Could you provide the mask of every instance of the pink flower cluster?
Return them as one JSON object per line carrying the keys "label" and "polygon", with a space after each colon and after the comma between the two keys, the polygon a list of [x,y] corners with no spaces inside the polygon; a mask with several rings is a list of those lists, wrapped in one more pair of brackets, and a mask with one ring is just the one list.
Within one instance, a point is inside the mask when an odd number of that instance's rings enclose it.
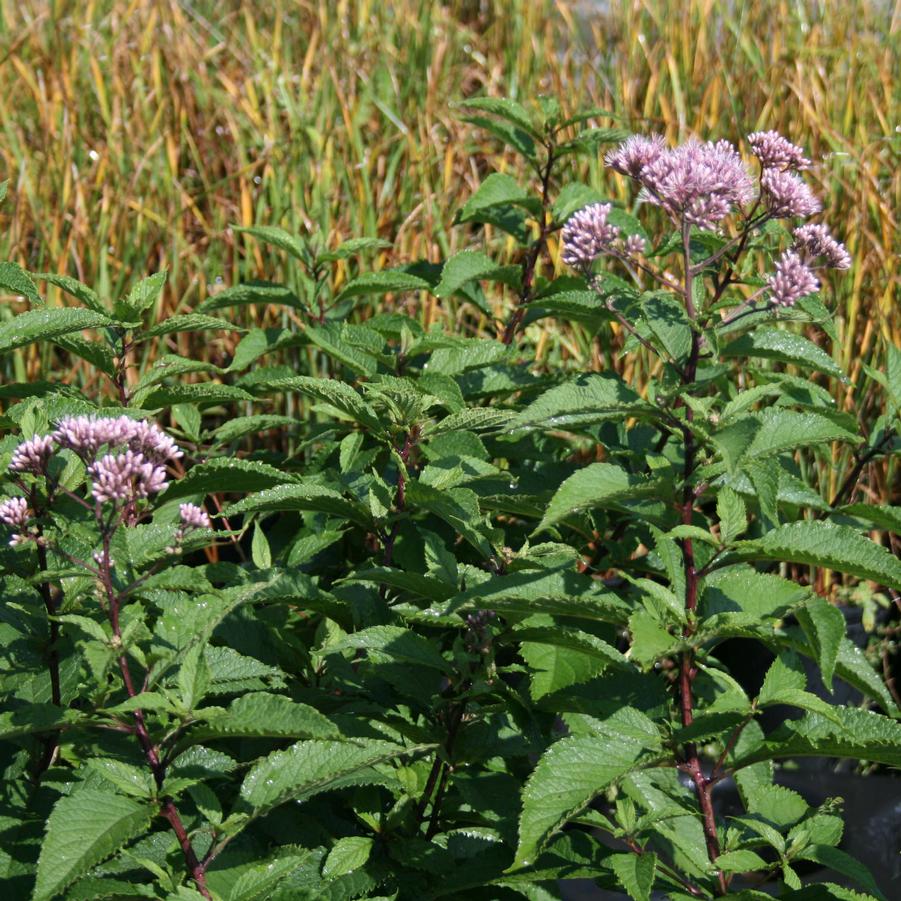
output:
{"label": "pink flower cluster", "polygon": [[805,157],[802,149],[789,141],[776,131],[765,131],[748,134],[747,139],[753,153],[765,169],[772,168],[803,170],[810,167],[811,161]]}
{"label": "pink flower cluster", "polygon": [[[162,491],[167,487],[166,464],[183,456],[173,439],[155,424],[132,419],[127,416],[108,417],[82,415],[63,418],[50,435],[32,438],[19,446],[14,453],[10,465],[11,471],[44,474],[50,457],[56,447],[73,451],[88,465],[88,473],[93,483],[92,494],[98,502],[132,501]],[[105,446],[108,452],[98,460],[98,454]]]}
{"label": "pink flower cluster", "polygon": [[[32,514],[25,499],[20,497],[12,497],[0,503],[0,521],[14,528],[23,529],[27,526]],[[15,546],[28,540],[30,536],[19,533],[11,535],[10,546]]]}
{"label": "pink flower cluster", "polygon": [[761,186],[762,196],[767,209],[771,216],[778,219],[799,217],[803,218],[821,211],[822,206],[819,200],[800,176],[785,170],[774,168],[765,168],[761,177]]}
{"label": "pink flower cluster", "polygon": [[212,528],[212,524],[209,516],[203,508],[192,503],[184,503],[179,506],[180,519],[183,528]]}
{"label": "pink flower cluster", "polygon": [[630,235],[623,239],[620,235],[620,228],[608,222],[608,218],[613,206],[608,203],[596,203],[585,207],[572,215],[563,228],[562,239],[563,249],[562,258],[564,263],[578,269],[586,269],[599,255],[624,253],[631,256],[636,256],[645,252],[646,241],[639,235]]}
{"label": "pink flower cluster", "polygon": [[851,258],[845,246],[832,237],[827,226],[819,224],[808,224],[797,228],[793,231],[794,241],[794,249],[808,260],[822,259],[824,267],[844,270],[849,269],[851,265]]}
{"label": "pink flower cluster", "polygon": [[750,201],[754,195],[754,184],[735,147],[727,141],[711,142],[689,141],[675,148],[668,148],[660,135],[650,137],[633,136],[605,157],[608,166],[638,181],[643,188],[641,198],[663,208],[673,218],[704,229],[714,229],[734,208]]}
{"label": "pink flower cluster", "polygon": [[786,250],[776,262],[776,272],[767,281],[767,285],[770,290],[773,301],[780,306],[789,307],[795,304],[800,298],[815,292],[819,289],[819,282],[811,269],[794,250]]}

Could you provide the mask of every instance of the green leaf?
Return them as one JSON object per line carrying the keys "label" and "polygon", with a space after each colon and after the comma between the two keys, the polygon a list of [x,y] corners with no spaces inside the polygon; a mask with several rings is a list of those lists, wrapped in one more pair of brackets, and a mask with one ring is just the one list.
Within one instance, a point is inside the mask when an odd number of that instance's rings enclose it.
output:
{"label": "green leaf", "polygon": [[567,567],[551,570],[525,571],[494,577],[456,596],[448,605],[449,610],[491,609],[505,616],[529,616],[535,613],[546,613],[623,624],[627,621],[631,608],[615,594],[596,581]]}
{"label": "green leaf", "polygon": [[317,256],[317,262],[332,262],[346,259],[359,255],[365,251],[385,249],[392,247],[391,242],[382,239],[369,237],[359,237],[350,239],[341,243],[335,250],[322,253]]}
{"label": "green leaf", "polygon": [[901,507],[895,506],[859,503],[846,506],[836,509],[835,513],[859,518],[872,523],[875,527],[901,535]]}
{"label": "green leaf", "polygon": [[529,667],[530,674],[529,687],[530,696],[535,701],[566,688],[586,682],[603,672],[606,665],[605,661],[596,656],[549,644],[540,644],[527,641],[523,641],[520,647],[520,655]]}
{"label": "green leaf", "polygon": [[252,692],[235,699],[226,710],[213,712],[206,710],[197,712],[206,719],[206,725],[200,729],[203,738],[213,735],[253,737],[334,738],[338,736],[338,728],[321,713],[309,705],[293,701],[288,697],[262,692]]}
{"label": "green leaf", "polygon": [[525,786],[522,797],[523,806],[519,826],[519,842],[512,870],[532,865],[550,838],[570,820],[586,809],[595,797],[616,780],[637,767],[646,751],[645,740],[617,729],[618,714],[599,724],[598,734],[572,736],[556,741],[540,758]]}
{"label": "green leaf", "polygon": [[719,855],[715,863],[716,868],[726,873],[743,873],[769,869],[769,864],[753,851],[747,850],[735,850]]}
{"label": "green leaf", "polygon": [[386,269],[362,274],[345,285],[336,298],[336,302],[355,297],[412,291],[428,291],[432,288],[426,280],[401,269]]}
{"label": "green leaf", "polygon": [[827,844],[814,844],[804,849],[798,856],[799,859],[813,861],[827,867],[832,870],[850,878],[863,888],[881,901],[887,900],[880,890],[868,868],[845,852]]}
{"label": "green leaf", "polygon": [[439,602],[447,600],[455,594],[456,590],[454,585],[435,577],[388,567],[373,566],[366,569],[356,571],[345,577],[345,581],[352,582],[357,581],[372,582],[408,592],[416,596]]}
{"label": "green leaf", "polygon": [[280,891],[274,895],[275,890],[295,873],[309,867],[315,852],[305,849],[288,847],[280,849],[274,859],[264,860],[242,871],[225,896],[226,901],[267,901],[274,897],[286,897]]}
{"label": "green leaf", "polygon": [[310,257],[306,246],[300,238],[278,227],[270,226],[254,226],[248,227],[232,226],[233,231],[244,233],[256,238],[264,243],[285,251],[302,262]]}
{"label": "green leaf", "polygon": [[753,439],[743,455],[749,458],[762,457],[780,454],[797,448],[836,441],[841,441],[856,444],[863,440],[860,435],[842,427],[828,417],[811,411],[800,412],[787,409],[770,407],[749,417],[758,422],[760,427],[756,430]]}
{"label": "green leaf", "polygon": [[744,502],[739,494],[727,486],[725,486],[719,490],[717,497],[717,516],[720,521],[720,536],[723,543],[728,545],[747,529],[747,515]]}
{"label": "green leaf", "polygon": [[187,711],[193,711],[203,698],[209,688],[211,679],[210,669],[204,655],[204,643],[198,642],[185,654],[178,669],[177,678],[181,703]]}
{"label": "green leaf", "polygon": [[234,386],[211,382],[194,384],[184,383],[154,388],[146,393],[142,393],[135,398],[135,403],[145,410],[156,410],[181,404],[210,405],[229,404],[239,401],[252,401],[254,396],[242,389]]}
{"label": "green leaf", "polygon": [[[87,308],[108,316],[108,311],[95,291],[75,279],[68,276],[51,273],[35,273],[34,277],[39,280],[44,281],[61,289],[78,300]],[[33,298],[32,302],[39,302]]]}
{"label": "green leaf", "polygon": [[43,302],[30,275],[16,263],[3,260],[0,264],[0,288],[4,288],[13,294],[23,296],[36,306],[40,306]]}
{"label": "green leaf", "polygon": [[168,275],[167,270],[163,270],[141,280],[133,286],[127,297],[115,304],[116,315],[129,321],[140,319],[144,312],[154,304],[159,296],[166,282]]}
{"label": "green leaf", "polygon": [[780,695],[787,690],[802,690],[806,688],[807,681],[799,659],[793,652],[782,652],[773,662],[767,672],[762,686],[758,696],[758,702],[762,705],[778,702]]}
{"label": "green leaf", "polygon": [[612,855],[607,861],[630,897],[636,901],[649,901],[655,880],[657,859],[656,854],[652,852],[639,854],[629,853]]}
{"label": "green leaf", "polygon": [[884,548],[867,539],[851,528],[820,521],[804,521],[781,526],[772,530],[759,539],[736,543],[735,549],[743,559],[785,561],[824,567],[874,581],[892,588],[901,589],[901,562]]}
{"label": "green leaf", "polygon": [[256,817],[289,800],[300,802],[323,792],[349,786],[378,783],[386,778],[375,769],[377,765],[428,749],[428,745],[405,747],[385,741],[368,740],[360,744],[323,740],[308,740],[296,743],[284,751],[274,752],[251,767],[244,779],[240,791],[239,809]]}
{"label": "green leaf", "polygon": [[363,507],[345,498],[335,490],[316,484],[301,484],[293,483],[275,486],[256,493],[227,507],[222,513],[227,516],[242,513],[251,513],[289,511],[307,511],[324,513],[348,519],[363,526],[370,526],[370,521]]}
{"label": "green leaf", "polygon": [[535,532],[543,531],[579,511],[615,506],[619,501],[660,493],[660,483],[653,482],[642,476],[630,473],[615,464],[607,463],[593,463],[567,478],[553,496],[540,523]]}
{"label": "green leaf", "polygon": [[656,344],[663,349],[670,359],[677,361],[687,356],[691,348],[692,333],[683,303],[667,292],[655,292],[642,298],[641,306],[644,320],[656,339]]}
{"label": "green leaf", "polygon": [[535,137],[541,137],[533,122],[527,110],[520,103],[508,98],[477,97],[461,101],[458,105],[466,109],[473,109],[492,114],[514,125]]}
{"label": "green leaf", "polygon": [[406,499],[410,508],[423,510],[433,514],[446,522],[486,558],[491,556],[492,548],[484,533],[483,516],[480,511],[477,494],[469,488],[455,488],[439,490],[418,480],[407,485]]}
{"label": "green leaf", "polygon": [[40,340],[51,340],[57,337],[86,329],[107,327],[115,324],[108,316],[91,310],[76,308],[59,308],[49,309],[44,308],[28,311],[17,315],[0,325],[0,353],[4,353]]}
{"label": "green leaf", "polygon": [[827,353],[806,338],[788,331],[772,328],[758,327],[735,340],[721,350],[721,356],[743,358],[754,357],[771,359],[796,365],[802,368],[817,370],[832,376],[843,377],[842,370]]}
{"label": "green leaf", "polygon": [[348,650],[365,650],[377,658],[382,656],[407,663],[438,669],[444,672],[450,672],[451,668],[434,646],[425,638],[407,629],[397,626],[383,625],[368,628],[345,636],[336,642],[328,645],[323,650],[324,654],[342,652]]}
{"label": "green leaf", "polygon": [[760,761],[807,756],[840,757],[863,760],[895,766],[901,765],[901,723],[888,717],[862,709],[832,706],[833,720],[816,713],[810,713],[801,720],[787,721],[756,746],[736,755],[732,768],[739,769]]}
{"label": "green leaf", "polygon": [[21,736],[49,731],[77,721],[82,714],[74,710],[64,710],[54,704],[46,703],[31,703],[13,707],[8,700],[3,703],[8,708],[0,712],[0,740],[14,739]]}
{"label": "green leaf", "polygon": [[322,326],[307,325],[306,334],[310,341],[334,359],[345,365],[357,375],[372,377],[377,371],[377,362],[374,356],[350,344],[346,339],[344,333],[346,326],[342,323],[327,323]]}
{"label": "green leaf", "polygon": [[164,501],[195,495],[224,492],[242,493],[256,491],[288,483],[297,484],[293,476],[265,463],[233,457],[228,458],[217,458],[194,466],[185,477],[171,484],[163,497]]}
{"label": "green leaf", "polygon": [[283,391],[297,391],[324,403],[338,413],[367,427],[377,435],[383,431],[381,423],[375,412],[351,386],[341,381],[301,376],[296,376],[288,378],[269,380],[258,385],[260,389]]}
{"label": "green leaf", "polygon": [[481,215],[500,206],[519,205],[536,214],[540,209],[540,202],[535,198],[512,177],[503,173],[496,172],[487,176],[478,189],[467,201],[457,216],[457,222],[484,221]]}
{"label": "green leaf", "polygon": [[294,308],[303,308],[303,303],[294,293],[284,286],[266,282],[250,282],[225,289],[208,298],[196,308],[196,312],[205,313],[231,307],[258,304],[262,306],[282,305]]}
{"label": "green leaf", "polygon": [[148,829],[154,811],[151,806],[109,792],[92,789],[79,789],[71,794],[60,797],[54,806],[47,821],[46,832],[38,862],[33,901],[47,901],[65,890],[72,882]]}
{"label": "green leaf", "polygon": [[591,425],[608,419],[631,415],[656,416],[655,408],[641,399],[619,376],[611,373],[592,373],[580,376],[574,380],[548,390],[525,408],[510,424],[510,430],[564,429]]}
{"label": "green leaf", "polygon": [[365,865],[369,858],[373,847],[373,838],[364,836],[348,836],[338,840],[329,852],[323,867],[322,873],[325,878],[332,879],[350,873]]}
{"label": "green leaf", "polygon": [[631,657],[646,669],[652,667],[657,660],[664,656],[678,643],[678,639],[667,631],[664,624],[645,610],[638,610],[629,618],[629,628],[632,638],[632,643],[630,651]]}
{"label": "green leaf", "polygon": [[167,317],[152,327],[142,332],[140,336],[142,340],[176,333],[208,331],[214,330],[239,332],[244,331],[242,327],[220,318],[198,313],[189,313]]}
{"label": "green leaf", "polygon": [[836,665],[842,640],[845,636],[846,623],[843,615],[839,609],[818,596],[796,612],[796,616],[804,632],[816,653],[823,683],[830,692]]}
{"label": "green leaf", "polygon": [[121,791],[130,796],[147,799],[153,796],[156,787],[149,769],[135,766],[113,758],[90,758],[84,762],[84,766],[118,787]]}
{"label": "green leaf", "polygon": [[521,273],[520,266],[501,266],[479,251],[465,250],[450,258],[443,266],[440,280],[434,289],[435,295],[442,299],[451,296],[470,282],[487,279],[495,280],[516,287]]}
{"label": "green leaf", "polygon": [[254,564],[260,569],[268,569],[272,564],[272,557],[269,543],[259,520],[254,523],[253,535],[251,545],[251,557]]}

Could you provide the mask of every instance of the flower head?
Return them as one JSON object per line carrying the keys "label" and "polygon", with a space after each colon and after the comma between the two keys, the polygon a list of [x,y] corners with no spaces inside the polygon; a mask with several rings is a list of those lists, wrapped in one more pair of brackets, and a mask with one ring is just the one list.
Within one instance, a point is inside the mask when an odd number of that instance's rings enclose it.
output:
{"label": "flower head", "polygon": [[761,177],[761,184],[765,204],[771,215],[775,218],[807,217],[820,211],[822,207],[820,202],[805,182],[796,174],[778,169],[765,169]]}
{"label": "flower head", "polygon": [[665,151],[641,169],[639,179],[645,189],[642,196],[650,203],[661,206],[669,213],[703,229],[712,229],[731,212],[734,206],[746,203],[754,197],[753,183],[736,149],[727,141],[700,143],[694,139],[674,149]]}
{"label": "flower head", "polygon": [[0,503],[0,521],[10,526],[18,528],[23,528],[27,523],[31,517],[31,512],[28,507],[26,499],[21,497],[12,497]]}
{"label": "flower head", "polygon": [[143,453],[149,458],[160,463],[177,459],[182,457],[183,453],[178,447],[173,439],[155,424],[144,421],[129,420],[130,431],[127,441],[131,449]]}
{"label": "flower head", "polygon": [[810,160],[805,157],[802,149],[792,143],[775,131],[753,132],[748,135],[748,141],[754,154],[765,169],[774,168],[798,170],[807,169],[811,164]]}
{"label": "flower head", "polygon": [[645,253],[646,249],[646,242],[644,238],[637,234],[632,234],[627,237],[623,243],[623,248],[626,253],[633,256],[639,256]]}
{"label": "flower head", "polygon": [[129,502],[164,490],[168,485],[165,468],[150,461],[140,452],[128,450],[123,453],[115,454],[107,454],[88,468],[88,473],[93,481],[92,492],[95,499],[100,502]]}
{"label": "flower head", "polygon": [[793,233],[794,237],[793,248],[802,255],[812,260],[822,258],[826,267],[845,270],[851,267],[851,257],[844,245],[832,237],[827,226],[819,224],[806,224],[795,229]]}
{"label": "flower head", "polygon": [[184,503],[179,506],[180,519],[183,527],[188,528],[211,528],[212,526],[209,515],[200,506],[190,503]]}
{"label": "flower head", "polygon": [[60,447],[70,449],[82,458],[93,458],[103,445],[112,446],[124,443],[127,439],[132,421],[127,416],[113,417],[103,417],[81,415],[62,418],[52,436]]}
{"label": "flower head", "polygon": [[591,264],[596,257],[610,250],[613,243],[619,234],[619,229],[607,221],[612,206],[608,203],[596,203],[585,207],[571,216],[564,226],[562,235],[563,247],[562,259],[564,263],[575,268],[582,268]]}
{"label": "flower head", "polygon": [[16,472],[31,472],[37,474],[45,472],[47,463],[53,450],[54,440],[51,435],[36,436],[20,444],[14,452],[9,465],[10,470]]}
{"label": "flower head", "polygon": [[792,306],[801,298],[818,290],[819,283],[814,273],[794,250],[789,250],[784,252],[776,263],[776,272],[767,281],[774,302],[781,306],[788,307]]}
{"label": "flower head", "polygon": [[605,160],[606,165],[618,172],[636,179],[640,178],[643,168],[655,160],[667,151],[664,138],[660,135],[633,135],[615,149],[607,153]]}

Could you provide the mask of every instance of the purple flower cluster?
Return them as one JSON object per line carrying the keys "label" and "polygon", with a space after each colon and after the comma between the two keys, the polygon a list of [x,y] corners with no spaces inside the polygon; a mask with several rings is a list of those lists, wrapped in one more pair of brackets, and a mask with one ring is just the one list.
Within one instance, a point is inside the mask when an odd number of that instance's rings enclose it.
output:
{"label": "purple flower cluster", "polygon": [[[25,529],[32,515],[25,498],[19,497],[12,497],[0,503],[0,521],[14,528]],[[32,536],[20,533],[12,534],[9,546],[15,546],[30,540]]]}
{"label": "purple flower cluster", "polygon": [[851,258],[845,246],[832,237],[827,226],[819,224],[808,224],[797,228],[793,232],[794,240],[793,249],[809,261],[822,259],[824,267],[843,270],[851,268]]}
{"label": "purple flower cluster", "polygon": [[793,306],[800,298],[815,292],[819,289],[819,282],[812,270],[794,250],[786,250],[775,264],[776,272],[767,281],[767,285],[770,290],[773,301],[780,306],[787,307]]}
{"label": "purple flower cluster", "polygon": [[129,450],[116,454],[107,454],[87,468],[93,483],[92,492],[95,499],[100,502],[132,501],[163,490],[168,486],[165,467],[148,460],[142,453]]}
{"label": "purple flower cluster", "polygon": [[666,147],[662,137],[655,135],[650,137],[634,136],[606,155],[606,163],[612,168],[637,180],[642,186],[642,198],[665,209],[671,217],[705,229],[714,229],[734,208],[750,201],[754,195],[754,184],[735,147],[727,141],[701,143],[693,139],[673,149]]}
{"label": "purple flower cluster", "polygon": [[778,219],[810,216],[820,211],[822,206],[807,184],[797,175],[788,171],[774,168],[764,169],[761,179],[762,196],[767,209],[771,216]]}
{"label": "purple flower cluster", "polygon": [[612,207],[610,203],[596,203],[585,207],[571,216],[564,226],[562,235],[563,249],[562,259],[564,263],[575,268],[583,268],[590,265],[598,256],[610,250],[619,233],[619,229],[607,221]]}
{"label": "purple flower cluster", "polygon": [[20,444],[13,454],[8,468],[14,472],[39,474],[44,472],[48,461],[54,447],[54,440],[51,435],[34,437]]}
{"label": "purple flower cluster", "polygon": [[802,149],[792,143],[775,131],[753,132],[748,135],[747,139],[753,153],[758,159],[764,169],[772,168],[802,170],[810,167],[811,161],[805,157]]}
{"label": "purple flower cluster", "polygon": [[[92,493],[98,502],[132,501],[162,491],[167,487],[166,464],[183,456],[173,439],[154,423],[131,419],[127,416],[107,417],[81,415],[63,418],[53,433],[30,439],[19,446],[13,454],[10,469],[15,472],[45,473],[49,458],[56,447],[73,451],[88,465],[88,473],[93,482]],[[104,446],[108,452],[98,460],[98,454]]]}
{"label": "purple flower cluster", "polygon": [[184,503],[179,506],[179,510],[181,522],[183,528],[212,528],[212,524],[209,516],[203,508],[192,503]]}

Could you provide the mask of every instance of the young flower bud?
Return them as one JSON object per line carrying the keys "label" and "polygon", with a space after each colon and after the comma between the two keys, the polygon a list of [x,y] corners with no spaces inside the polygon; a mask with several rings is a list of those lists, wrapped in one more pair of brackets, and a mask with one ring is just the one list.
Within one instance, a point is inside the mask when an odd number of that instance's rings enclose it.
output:
{"label": "young flower bud", "polygon": [[761,177],[761,184],[764,202],[771,215],[775,218],[807,217],[821,211],[822,205],[807,184],[798,176],[790,172],[777,169],[765,169]]}
{"label": "young flower bud", "polygon": [[212,524],[209,516],[200,506],[190,503],[185,503],[180,505],[179,510],[182,526],[186,528],[212,528]]}
{"label": "young flower bud", "polygon": [[793,248],[801,254],[811,260],[822,258],[826,267],[844,270],[851,267],[851,258],[845,246],[832,237],[827,226],[819,224],[808,224],[797,228],[793,231],[794,239]]}
{"label": "young flower bud", "polygon": [[633,135],[615,149],[607,153],[605,160],[606,165],[620,173],[636,179],[640,178],[643,168],[654,161],[667,151],[664,138],[660,135],[653,135],[649,137],[641,135]]}
{"label": "young flower bud", "polygon": [[749,134],[747,138],[753,152],[764,168],[775,168],[797,170],[807,169],[811,164],[810,160],[805,157],[801,148],[793,144],[776,131],[766,131]]}
{"label": "young flower bud", "polygon": [[12,497],[0,503],[0,520],[7,525],[18,528],[24,528],[31,517],[31,512],[28,507],[26,499],[21,497]]}
{"label": "young flower bud", "polygon": [[609,251],[614,241],[619,236],[619,228],[608,223],[607,218],[612,208],[611,204],[595,203],[583,208],[571,216],[564,226],[562,235],[563,247],[562,259],[565,264],[578,269],[587,267],[600,255]]}
{"label": "young flower bud", "polygon": [[46,470],[47,463],[53,450],[54,440],[51,435],[36,436],[20,444],[14,452],[9,465],[9,469],[14,472],[30,472],[36,474],[43,474]]}
{"label": "young flower bud", "polygon": [[818,290],[819,283],[815,275],[799,255],[791,250],[784,252],[776,264],[776,273],[766,281],[774,302],[780,306],[787,307],[793,306],[799,299]]}

